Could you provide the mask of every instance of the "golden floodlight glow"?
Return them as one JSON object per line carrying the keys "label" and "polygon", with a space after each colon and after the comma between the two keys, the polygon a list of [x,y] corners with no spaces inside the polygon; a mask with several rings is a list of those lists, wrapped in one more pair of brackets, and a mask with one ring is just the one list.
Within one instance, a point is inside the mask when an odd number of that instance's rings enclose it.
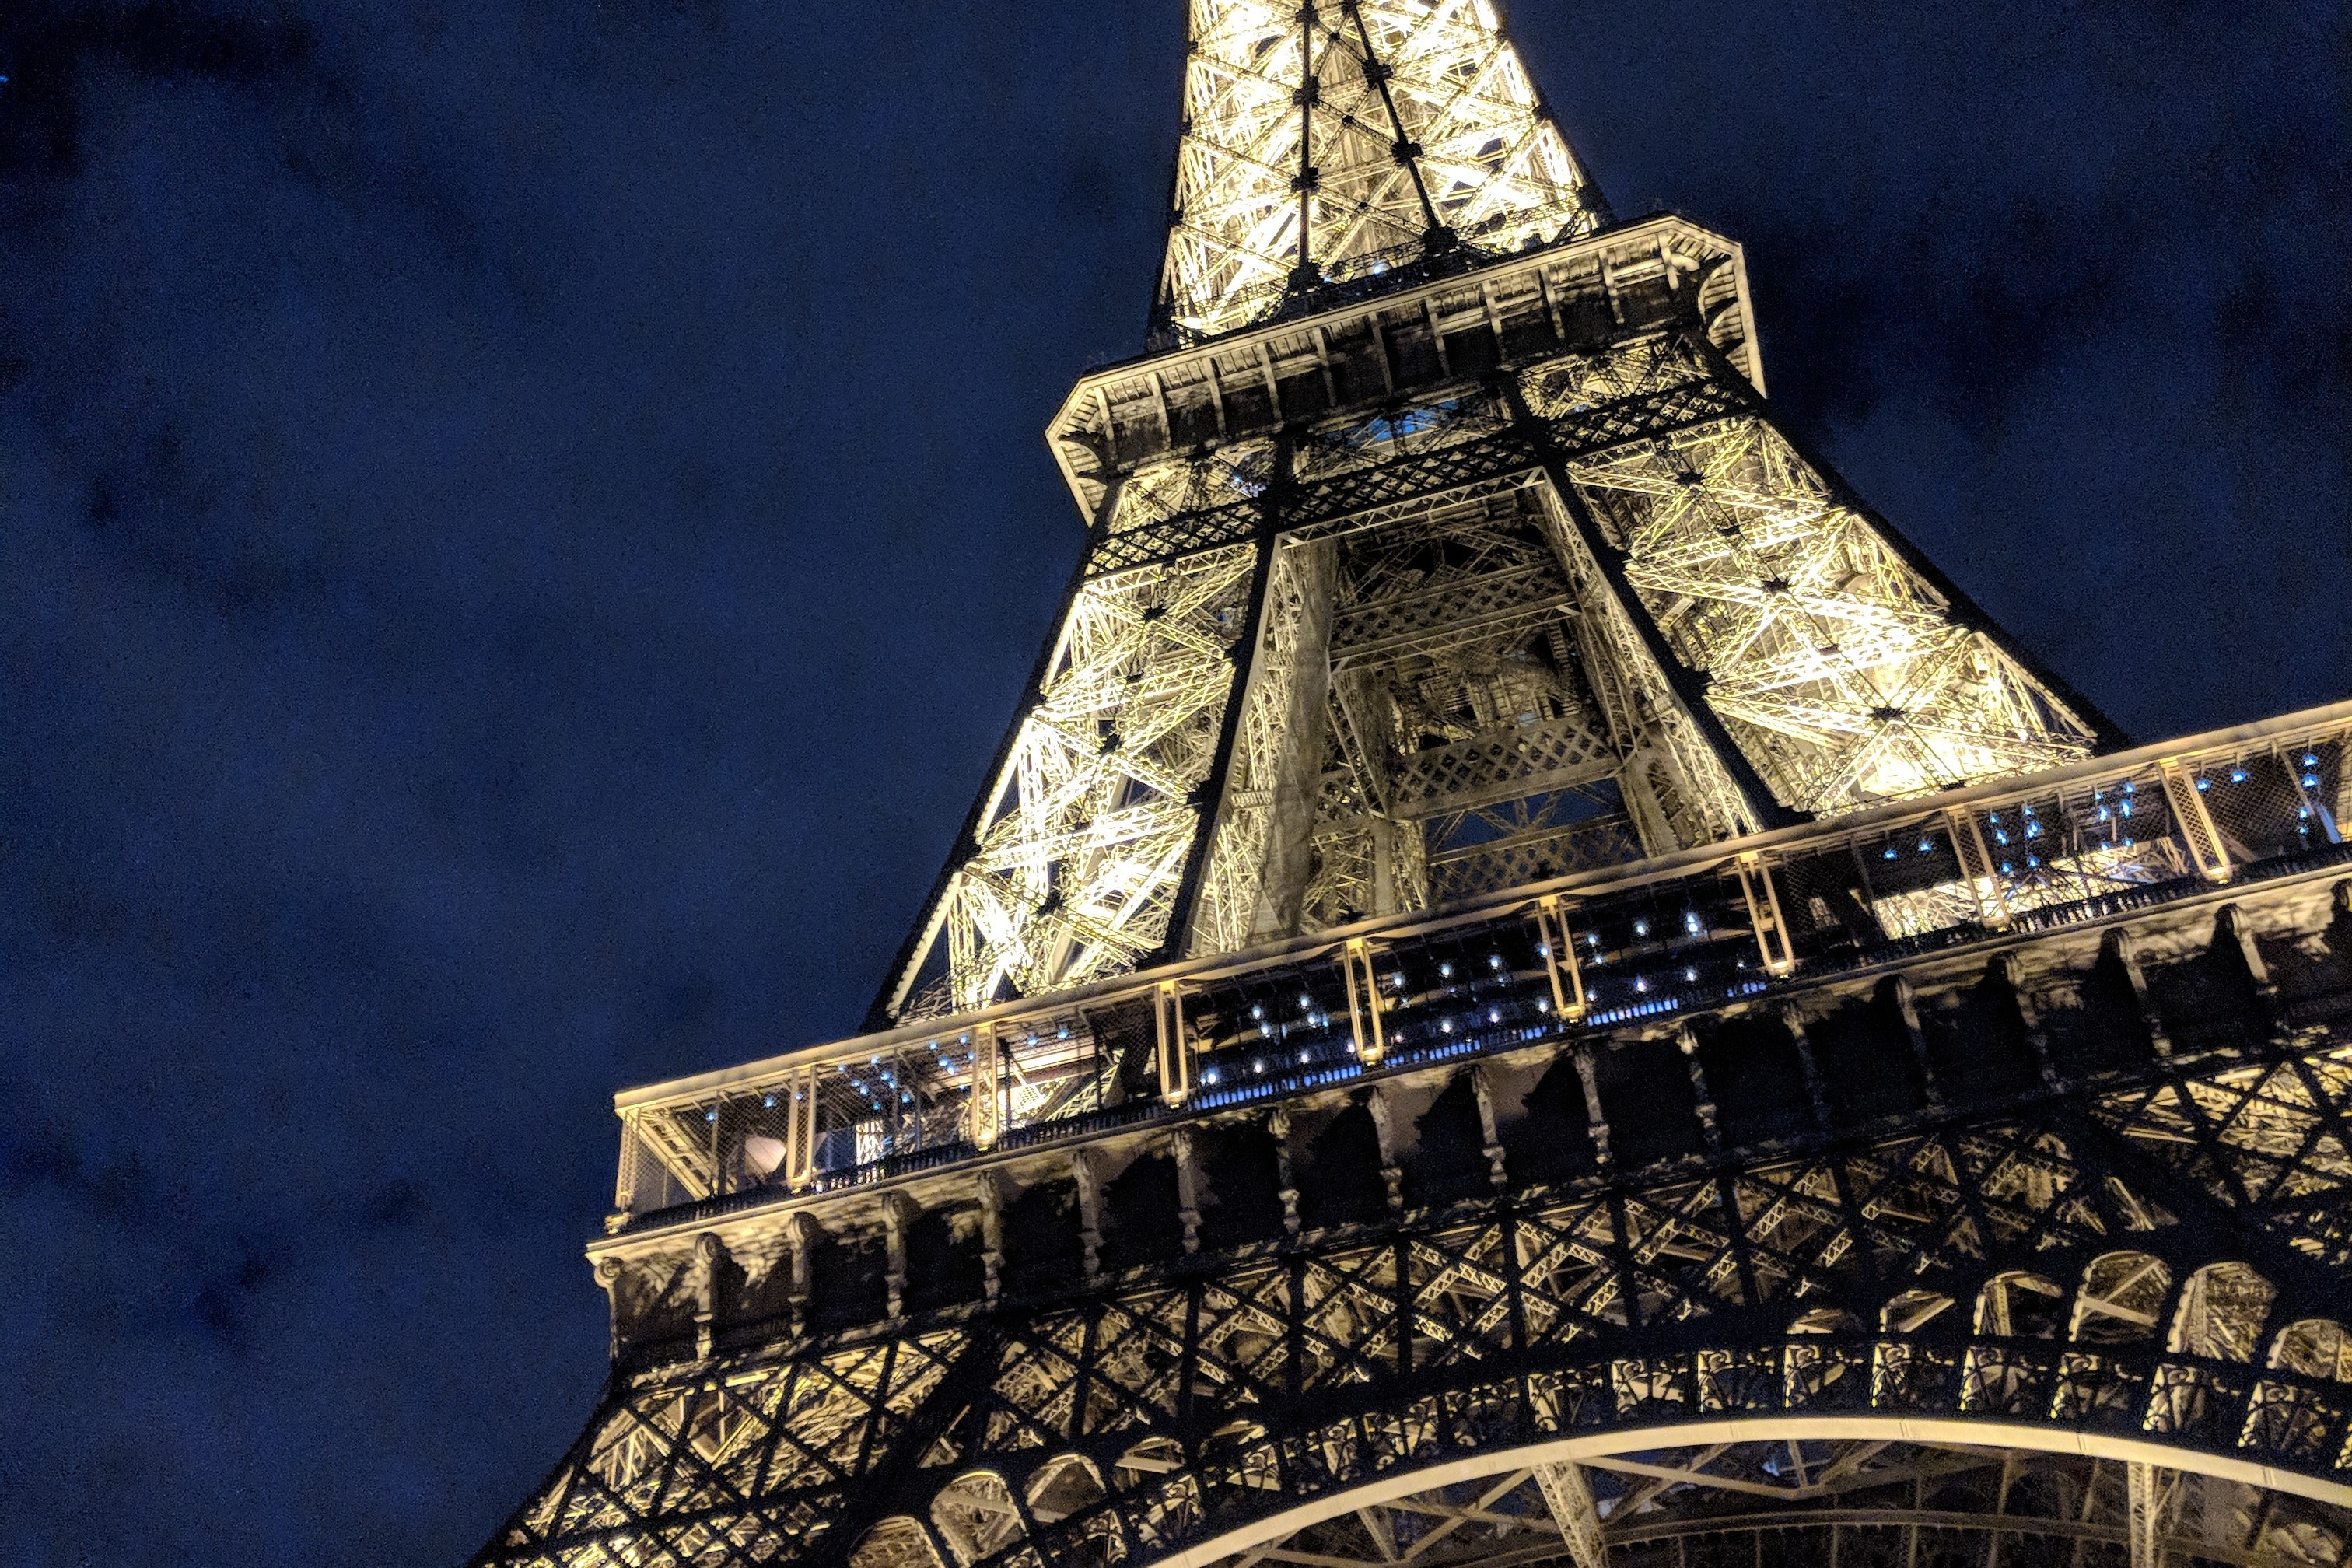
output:
{"label": "golden floodlight glow", "polygon": [[1355,5],[1194,1],[1174,203],[1160,293],[1164,322],[1186,336],[1214,335],[1262,317],[1303,269],[1330,279],[1360,276],[1420,256],[1431,240],[1450,238],[1492,252],[1511,252],[1598,227],[1600,205],[1488,5],[1458,0],[1361,0]]}

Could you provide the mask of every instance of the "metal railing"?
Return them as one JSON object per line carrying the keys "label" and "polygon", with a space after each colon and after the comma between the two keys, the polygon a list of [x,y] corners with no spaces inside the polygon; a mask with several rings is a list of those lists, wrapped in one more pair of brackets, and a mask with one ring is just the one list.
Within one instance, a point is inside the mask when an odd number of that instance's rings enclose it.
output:
{"label": "metal railing", "polygon": [[1449,908],[1362,923],[1281,946],[1174,965],[623,1094],[616,1227],[658,1223],[894,1178],[998,1152],[1288,1094],[1385,1072],[1748,1003],[1774,990],[1994,937],[2105,920],[2215,888],[2352,861],[2341,830],[2352,702],[1543,884]]}

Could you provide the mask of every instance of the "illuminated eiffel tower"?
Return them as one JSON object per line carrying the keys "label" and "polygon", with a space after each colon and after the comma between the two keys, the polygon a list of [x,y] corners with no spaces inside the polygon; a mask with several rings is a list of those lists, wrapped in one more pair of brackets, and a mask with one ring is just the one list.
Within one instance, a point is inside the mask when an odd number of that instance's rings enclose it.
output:
{"label": "illuminated eiffel tower", "polygon": [[1634,1565],[2342,1563],[2352,1531],[2352,857],[2341,841],[2352,702],[2136,750],[2005,637],[1788,429],[1766,398],[1739,246],[1681,217],[1612,218],[1482,0],[1193,0],[1175,192],[1149,353],[1083,377],[1048,432],[1087,529],[1077,584],[939,884],[858,1037],[624,1094],[615,1213],[588,1253],[613,1309],[613,1379],[581,1439],[478,1559],[514,1565],[809,1563],[869,1568]]}

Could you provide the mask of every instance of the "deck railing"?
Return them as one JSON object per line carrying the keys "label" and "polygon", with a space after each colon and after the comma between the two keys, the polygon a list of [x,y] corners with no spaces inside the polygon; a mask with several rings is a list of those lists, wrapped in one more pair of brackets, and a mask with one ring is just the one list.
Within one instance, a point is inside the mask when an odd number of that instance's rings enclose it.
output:
{"label": "deck railing", "polygon": [[1179,964],[623,1094],[616,1228],[657,1223],[898,1177],[992,1153],[1309,1089],[1364,1076],[1752,1002],[1773,990],[1988,938],[2104,920],[2211,889],[2352,858],[2340,827],[2352,702],[2004,781],[1356,926],[1265,950]]}

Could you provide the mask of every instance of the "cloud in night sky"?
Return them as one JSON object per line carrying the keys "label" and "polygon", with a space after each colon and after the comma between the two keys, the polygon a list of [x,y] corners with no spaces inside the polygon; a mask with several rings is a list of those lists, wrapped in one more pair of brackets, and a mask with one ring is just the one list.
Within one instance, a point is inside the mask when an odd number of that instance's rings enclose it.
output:
{"label": "cloud in night sky", "polygon": [[[1076,558],[1079,526],[1037,432],[1078,370],[1138,348],[1157,262],[1183,37],[1177,0],[1122,5],[73,5],[19,0],[0,29],[0,1562],[42,1563],[452,1562],[477,1546],[576,1434],[602,1376],[603,1304],[578,1257],[610,1180],[612,1089],[848,1032],[945,854]],[[1519,5],[1511,18],[1530,65],[1621,214],[1664,204],[1746,242],[1772,392],[1864,492],[2022,639],[2142,738],[2352,695],[2352,332],[2346,14],[2340,6]]]}

